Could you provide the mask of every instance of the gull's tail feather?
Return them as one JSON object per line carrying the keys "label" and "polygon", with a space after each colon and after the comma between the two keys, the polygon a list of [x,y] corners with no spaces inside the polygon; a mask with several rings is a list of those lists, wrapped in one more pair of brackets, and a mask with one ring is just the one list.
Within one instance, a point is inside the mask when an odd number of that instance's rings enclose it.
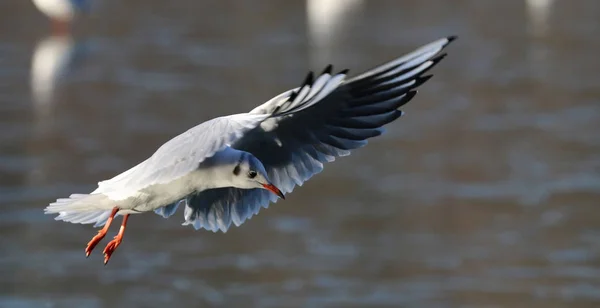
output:
{"label": "gull's tail feather", "polygon": [[110,214],[111,209],[107,209],[108,198],[102,194],[73,194],[66,198],[59,198],[56,202],[52,203],[44,209],[45,214],[59,214],[55,219],[73,223],[88,224],[94,223],[95,227],[104,225]]}

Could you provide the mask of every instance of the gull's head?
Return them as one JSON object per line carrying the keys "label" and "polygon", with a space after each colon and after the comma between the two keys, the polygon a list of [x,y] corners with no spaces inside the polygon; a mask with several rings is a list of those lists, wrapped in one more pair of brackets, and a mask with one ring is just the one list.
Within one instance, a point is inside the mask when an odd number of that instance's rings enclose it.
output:
{"label": "gull's head", "polygon": [[261,161],[251,154],[246,152],[241,152],[240,158],[235,165],[232,171],[233,176],[234,186],[238,188],[250,189],[255,188],[259,188],[267,190],[275,194],[280,198],[285,199],[284,195],[276,186],[272,184]]}

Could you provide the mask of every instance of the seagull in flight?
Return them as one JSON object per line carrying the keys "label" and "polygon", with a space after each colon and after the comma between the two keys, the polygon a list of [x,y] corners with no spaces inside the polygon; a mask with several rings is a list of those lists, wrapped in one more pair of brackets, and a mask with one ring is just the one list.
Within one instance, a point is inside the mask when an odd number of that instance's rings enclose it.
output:
{"label": "seagull in flight", "polygon": [[424,74],[446,57],[441,51],[457,37],[449,36],[430,43],[412,52],[376,67],[352,78],[347,77],[348,69],[334,73],[331,64],[319,75],[308,74],[301,86],[284,92],[249,112],[219,117],[200,124],[166,142],[150,157],[128,170],[108,180],[99,182],[97,188],[89,194],[75,194],[59,199],[45,208],[45,214],[58,214],[56,220],[102,227],[85,248],[86,258],[105,236],[116,215],[123,216],[120,231],[103,250],[105,266],[122,241],[129,216],[152,211],[166,218],[174,214],[180,205],[184,208],[184,225],[190,225],[197,229],[226,232],[232,223],[239,227],[244,221],[292,191],[323,169],[325,163],[334,161],[338,157],[349,155],[351,150],[365,146],[368,139],[384,133],[383,126],[397,119],[404,113],[398,109],[415,97],[417,88],[433,76]]}

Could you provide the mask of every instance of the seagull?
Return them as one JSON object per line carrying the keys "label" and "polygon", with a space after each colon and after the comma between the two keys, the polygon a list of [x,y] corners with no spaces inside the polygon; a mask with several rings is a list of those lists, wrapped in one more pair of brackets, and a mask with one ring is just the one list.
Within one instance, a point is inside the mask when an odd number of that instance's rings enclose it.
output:
{"label": "seagull", "polygon": [[72,194],[67,198],[58,199],[45,208],[45,214],[58,214],[55,219],[71,223],[90,224],[102,228],[90,241],[85,249],[86,258],[105,236],[116,215],[123,215],[120,231],[103,249],[105,266],[122,241],[129,215],[153,211],[166,218],[174,214],[180,205],[184,206],[184,225],[190,225],[197,229],[226,232],[232,223],[237,226],[281,198],[322,170],[326,162],[333,162],[335,158],[349,155],[351,150],[365,146],[368,139],[384,133],[383,126],[397,119],[404,113],[398,109],[415,97],[417,88],[433,76],[425,74],[447,55],[440,52],[457,37],[449,36],[424,45],[412,52],[376,67],[352,78],[347,78],[348,69],[333,73],[332,64],[317,76],[309,72],[300,87],[285,91],[249,112],[218,117],[198,125],[164,143],[150,157],[128,170],[108,180],[99,182],[97,188],[89,194]]}

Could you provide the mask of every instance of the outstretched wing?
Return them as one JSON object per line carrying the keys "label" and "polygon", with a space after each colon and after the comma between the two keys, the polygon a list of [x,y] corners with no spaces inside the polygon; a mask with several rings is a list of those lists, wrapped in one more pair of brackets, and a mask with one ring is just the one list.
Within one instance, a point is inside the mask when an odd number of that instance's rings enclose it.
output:
{"label": "outstretched wing", "polygon": [[132,168],[109,180],[100,182],[94,193],[103,193],[114,199],[125,199],[139,190],[155,184],[168,183],[189,173],[196,169],[199,163],[237,141],[271,115],[267,114],[253,114],[247,113],[221,117],[210,120],[194,127],[163,144],[151,157]]}
{"label": "outstretched wing", "polygon": [[[235,142],[231,147],[249,152],[262,161],[273,184],[285,193],[290,193],[296,185],[300,185],[322,170],[324,162],[330,162],[341,156],[349,155],[351,150],[364,146],[368,139],[382,134],[384,125],[393,121],[403,114],[398,109],[415,96],[416,88],[428,80],[432,75],[423,76],[446,55],[439,52],[455,38],[448,37],[426,45],[411,53],[382,65],[344,82],[346,71],[331,75],[331,65],[314,82],[311,73],[300,88],[285,92],[253,110],[251,114],[270,114],[283,106],[288,110],[264,121]],[[192,224],[196,229],[203,228],[214,231],[221,230],[225,232],[232,222],[238,226],[271,202],[276,202],[278,198],[266,190],[256,189],[219,188],[202,192],[189,198],[185,210],[185,224]]]}
{"label": "outstretched wing", "polygon": [[[196,169],[202,161],[236,142],[257,127],[266,120],[290,114],[308,107],[316,101],[308,99],[306,91],[302,90],[305,99],[289,100],[291,94],[286,96],[285,93],[274,98],[263,105],[271,107],[257,111],[256,109],[251,112],[220,117],[202,123],[175,137],[164,144],[148,159],[109,180],[98,182],[98,188],[93,192],[107,194],[113,201],[127,198],[141,189],[156,184],[168,183],[181,177]],[[328,76],[332,78],[321,79],[328,82],[318,82],[312,88],[319,85],[318,92],[308,94],[317,99],[333,91],[342,80],[343,76]]]}

